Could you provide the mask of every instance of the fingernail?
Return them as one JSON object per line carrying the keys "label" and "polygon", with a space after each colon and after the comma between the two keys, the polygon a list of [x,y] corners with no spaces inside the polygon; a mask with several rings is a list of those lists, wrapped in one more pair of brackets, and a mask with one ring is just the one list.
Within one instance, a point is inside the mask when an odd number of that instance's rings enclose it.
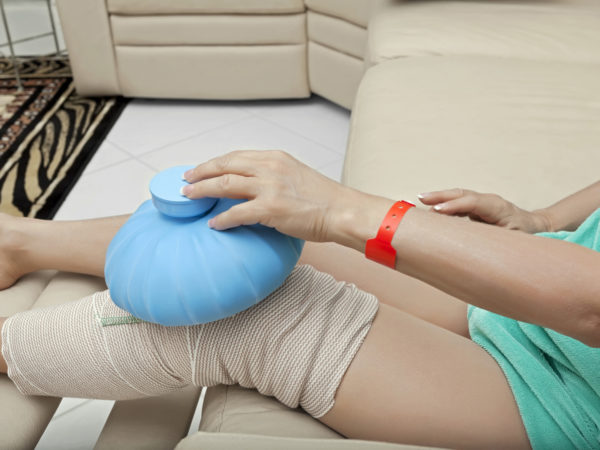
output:
{"label": "fingernail", "polygon": [[192,186],[190,185],[185,185],[180,189],[180,193],[182,196],[186,196],[190,194],[192,190]]}
{"label": "fingernail", "polygon": [[214,219],[210,219],[208,222],[208,226],[211,228],[214,228]]}
{"label": "fingernail", "polygon": [[434,206],[433,209],[437,211],[441,211],[444,207],[444,204],[438,204]]}
{"label": "fingernail", "polygon": [[422,193],[417,196],[419,199],[423,199],[430,195],[430,192],[425,192],[427,193]]}
{"label": "fingernail", "polygon": [[183,174],[183,180],[187,180],[186,181],[192,176],[192,171],[191,169],[187,171]]}

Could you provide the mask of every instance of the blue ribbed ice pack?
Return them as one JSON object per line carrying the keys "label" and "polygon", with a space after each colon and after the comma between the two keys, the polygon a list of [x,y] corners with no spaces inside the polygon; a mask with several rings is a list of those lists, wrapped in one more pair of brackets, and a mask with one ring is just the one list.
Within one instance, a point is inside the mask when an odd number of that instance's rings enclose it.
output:
{"label": "blue ribbed ice pack", "polygon": [[182,176],[189,166],[178,166],[159,173],[152,181],[150,187],[153,199],[143,203],[118,232],[108,247],[104,274],[114,303],[142,320],[170,326],[190,325],[209,322],[224,318],[246,309],[262,300],[283,283],[294,267],[300,255],[304,241],[283,234],[274,229],[260,225],[242,226],[224,231],[217,231],[208,227],[207,220],[245,200],[219,199],[207,199],[191,200],[181,195],[180,190],[186,183]]}

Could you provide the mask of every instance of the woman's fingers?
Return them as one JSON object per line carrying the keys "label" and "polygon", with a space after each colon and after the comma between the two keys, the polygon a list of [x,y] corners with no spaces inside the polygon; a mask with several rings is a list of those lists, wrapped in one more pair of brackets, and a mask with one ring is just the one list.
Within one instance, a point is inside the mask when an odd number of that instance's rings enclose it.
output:
{"label": "woman's fingers", "polygon": [[418,196],[421,202],[427,205],[434,205],[456,199],[464,196],[468,194],[473,194],[475,192],[464,189],[458,188],[453,189],[438,191],[423,193]]}
{"label": "woman's fingers", "polygon": [[437,212],[449,215],[466,215],[475,211],[477,207],[478,199],[478,195],[468,194],[467,195],[451,200],[436,204],[433,208]]}
{"label": "woman's fingers", "polygon": [[226,211],[212,218],[208,223],[210,227],[216,230],[224,230],[243,225],[253,225],[260,222],[260,215],[254,201],[247,202],[241,203],[232,207]]}
{"label": "woman's fingers", "polygon": [[419,195],[419,199],[426,205],[432,206],[431,210],[445,215],[462,217],[466,216],[473,220],[514,229],[518,229],[529,232],[538,228],[528,225],[533,221],[528,218],[531,214],[520,209],[497,194],[484,194],[469,190],[456,188],[448,190],[424,193]]}
{"label": "woman's fingers", "polygon": [[341,203],[352,206],[350,200],[345,200],[346,195],[352,198],[357,195],[354,191],[328,179],[283,151],[271,150],[261,151],[237,151],[213,159],[185,173],[185,178],[190,184],[183,188],[182,193],[190,198],[212,197],[243,198],[250,200],[226,211],[211,219],[209,226],[219,230],[223,230],[242,225],[262,224],[293,236],[308,240],[328,240],[328,235],[337,236],[328,224],[339,221],[338,216],[343,215],[345,209],[337,206]]}
{"label": "woman's fingers", "polygon": [[224,155],[214,158],[187,171],[184,175],[185,180],[191,183],[226,174],[234,174],[246,176],[252,176],[256,175],[257,159],[264,159],[261,156],[262,151],[235,151]]}
{"label": "woman's fingers", "polygon": [[214,197],[219,198],[226,197],[236,199],[243,198],[248,199],[256,197],[259,189],[258,187],[259,183],[258,179],[254,177],[248,177],[240,175],[229,174],[219,176],[202,180],[195,183],[187,185],[182,188],[182,194],[191,199],[207,197]]}

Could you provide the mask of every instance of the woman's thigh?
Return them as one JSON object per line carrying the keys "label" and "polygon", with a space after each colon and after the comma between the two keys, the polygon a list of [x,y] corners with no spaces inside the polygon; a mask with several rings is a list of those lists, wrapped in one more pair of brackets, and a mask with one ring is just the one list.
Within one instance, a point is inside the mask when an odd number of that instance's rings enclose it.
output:
{"label": "woman's thigh", "polygon": [[529,442],[514,398],[501,369],[489,354],[472,341],[389,306],[382,304],[370,331],[348,370],[337,392],[335,406],[320,420],[345,435],[352,438],[382,440],[409,444],[456,448],[490,449],[529,448]]}
{"label": "woman's thigh", "polygon": [[422,282],[369,260],[363,255],[352,249],[333,243],[317,243],[307,242],[300,258],[300,263],[309,264],[319,270],[333,275],[336,279],[353,283],[363,290],[371,293],[378,297],[379,301],[409,313],[426,321],[451,331],[462,336],[469,337],[467,318],[467,304]]}

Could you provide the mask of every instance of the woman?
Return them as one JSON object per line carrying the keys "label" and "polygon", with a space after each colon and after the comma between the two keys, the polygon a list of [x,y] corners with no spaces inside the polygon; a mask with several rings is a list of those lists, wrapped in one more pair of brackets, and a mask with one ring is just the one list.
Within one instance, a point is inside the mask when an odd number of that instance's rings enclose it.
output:
{"label": "woman", "polygon": [[[421,201],[433,210],[408,209],[391,242],[397,253],[394,272],[363,258],[366,241],[375,236],[393,201],[359,192],[329,180],[283,152],[240,151],[205,162],[184,175],[190,183],[182,193],[193,199],[206,196],[250,199],[213,219],[209,225],[218,230],[257,222],[308,241],[300,262],[354,284],[341,283],[309,266],[299,266],[279,289],[258,305],[228,319],[194,327],[163,327],[145,322],[102,327],[96,319],[122,313],[103,292],[70,304],[24,312],[1,319],[3,360],[0,365],[24,394],[124,399],[164,393],[188,385],[240,384],[274,396],[289,406],[301,406],[319,420],[348,437],[454,448],[599,448],[600,413],[600,263],[598,221],[600,204],[600,181],[544,210],[527,212],[496,196],[457,189],[420,195]],[[2,287],[7,287],[25,273],[45,267],[103,276],[105,248],[126,217],[76,222],[52,222],[4,218],[3,249],[8,258],[2,262]],[[579,231],[552,235],[556,240],[531,235],[538,232],[575,229],[583,223]],[[567,241],[580,239],[590,248]],[[448,216],[470,216],[472,222]]]}

